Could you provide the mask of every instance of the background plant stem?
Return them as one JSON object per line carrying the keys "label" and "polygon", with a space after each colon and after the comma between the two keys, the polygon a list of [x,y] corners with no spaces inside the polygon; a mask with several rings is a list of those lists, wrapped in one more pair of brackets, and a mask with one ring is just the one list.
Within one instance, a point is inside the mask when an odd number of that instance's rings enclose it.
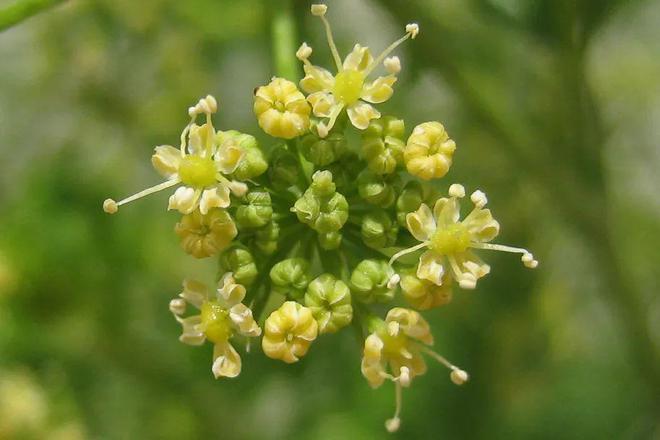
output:
{"label": "background plant stem", "polygon": [[0,32],[1,32],[51,7],[63,2],[65,0],[22,0],[8,6],[0,10]]}
{"label": "background plant stem", "polygon": [[295,56],[296,48],[296,27],[293,13],[291,0],[280,0],[272,2],[271,34],[272,36],[272,47],[273,65],[277,76],[293,81],[298,80],[298,63]]}

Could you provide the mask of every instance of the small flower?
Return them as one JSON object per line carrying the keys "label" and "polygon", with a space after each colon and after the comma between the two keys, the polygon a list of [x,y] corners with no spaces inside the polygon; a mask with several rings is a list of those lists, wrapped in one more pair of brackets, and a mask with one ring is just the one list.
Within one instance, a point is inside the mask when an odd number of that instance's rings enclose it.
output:
{"label": "small flower", "polygon": [[353,317],[353,309],[351,303],[351,295],[348,286],[342,281],[329,274],[323,274],[311,282],[308,286],[304,299],[305,304],[311,311],[318,324],[319,329],[319,333],[334,333],[349,324]]}
{"label": "small flower", "polygon": [[310,133],[301,139],[301,148],[305,158],[318,167],[323,167],[337,161],[345,154],[348,149],[348,145],[346,137],[341,132],[334,132],[322,139],[314,133]]}
{"label": "small flower", "polygon": [[268,357],[281,360],[287,363],[293,363],[306,354],[312,342],[316,339],[318,332],[318,325],[314,318],[310,309],[294,301],[286,301],[281,307],[270,314],[265,323],[265,333],[262,339],[262,347],[264,352]]}
{"label": "small flower", "polygon": [[332,172],[326,171],[316,171],[312,177],[312,183],[302,196],[296,201],[291,211],[295,212],[300,222],[308,225],[313,229],[320,233],[325,233],[336,232],[340,230],[348,219],[348,203],[345,197],[336,191],[336,186],[333,181]]}
{"label": "small flower", "polygon": [[220,254],[219,261],[219,269],[220,273],[231,272],[238,283],[248,287],[253,283],[258,273],[254,258],[250,251],[241,247],[236,246],[225,250]]}
{"label": "small flower", "polygon": [[206,214],[197,211],[184,215],[179,223],[176,224],[175,229],[176,234],[180,237],[181,245],[185,252],[197,258],[205,258],[214,255],[228,247],[237,234],[237,229],[229,213],[223,209],[218,208],[214,208]]}
{"label": "small flower", "polygon": [[[261,330],[253,318],[251,310],[242,303],[245,293],[245,288],[241,285],[236,283],[231,273],[226,273],[223,278],[215,295],[211,295],[208,288],[202,283],[190,280],[185,280],[183,285],[184,289],[177,299],[170,301],[170,309],[184,330],[179,341],[191,345],[201,345],[207,340],[214,344],[212,372],[216,378],[223,377],[235,377],[241,372],[241,358],[229,341],[234,336],[256,337],[261,335]],[[200,310],[199,314],[186,317],[181,316],[185,311],[185,303],[189,304]],[[186,302],[181,304],[181,299]]]}
{"label": "small flower", "polygon": [[397,307],[390,310],[387,314],[385,321],[373,318],[369,328],[371,332],[365,341],[361,366],[361,372],[373,389],[382,385],[386,378],[395,383],[396,399],[396,408],[394,417],[386,421],[386,428],[391,432],[398,430],[400,423],[400,415],[402,404],[402,387],[408,387],[414,378],[424,374],[427,370],[426,364],[422,354],[430,356],[451,370],[450,377],[455,384],[461,384],[468,380],[467,373],[449,362],[445,358],[429,348],[433,343],[433,338],[428,324],[418,312],[411,310]]}
{"label": "small flower", "polygon": [[241,205],[237,208],[236,215],[236,222],[241,230],[246,229],[263,227],[271,221],[273,211],[271,199],[269,193],[265,191],[255,191],[248,192],[245,198],[247,204]]}
{"label": "small flower", "polygon": [[411,310],[397,307],[390,310],[387,314],[385,321],[380,321],[372,331],[365,341],[361,370],[363,375],[373,388],[379,387],[386,379],[398,381],[402,372],[402,367],[406,368],[404,372],[408,383],[416,376],[424,374],[427,368],[424,359],[421,354],[421,345],[433,345],[433,340],[429,325],[418,312]]}
{"label": "small flower", "polygon": [[464,197],[466,191],[462,185],[454,184],[449,189],[449,198],[437,199],[432,212],[428,205],[423,204],[414,212],[406,216],[408,231],[422,243],[397,253],[390,259],[390,264],[403,255],[424,248],[428,249],[420,256],[416,274],[418,278],[427,280],[438,286],[442,286],[445,273],[449,273],[458,282],[460,287],[466,289],[474,289],[478,279],[491,272],[489,267],[471,249],[488,249],[522,254],[522,261],[526,267],[533,268],[539,264],[526,249],[488,243],[499,234],[499,223],[493,218],[489,209],[483,209],[487,201],[484,192],[476,191],[470,196],[475,208],[460,222],[460,207],[458,199]]}
{"label": "small flower", "polygon": [[352,124],[360,130],[366,129],[372,119],[380,119],[380,113],[371,105],[387,101],[393,94],[392,86],[397,80],[396,75],[400,69],[400,62],[389,59],[384,63],[389,73],[388,75],[379,77],[372,81],[366,80],[377,66],[381,64],[396,47],[410,37],[414,38],[420,30],[416,25],[406,27],[406,34],[387,48],[374,60],[367,48],[356,44],[351,52],[342,62],[333,38],[330,25],[325,16],[327,5],[312,5],[312,14],[319,17],[325,26],[328,42],[337,70],[334,76],[327,70],[311,64],[308,58],[311,56],[311,49],[305,42],[295,54],[304,64],[305,77],[300,82],[301,89],[310,94],[307,98],[312,107],[314,115],[321,118],[327,118],[327,122],[317,124],[317,131],[321,137],[325,137],[332,128],[344,107]]}
{"label": "small flower", "polygon": [[[191,120],[181,133],[181,144],[179,149],[166,145],[156,147],[151,161],[157,171],[168,180],[117,202],[111,199],[106,199],[103,204],[104,211],[111,214],[117,212],[119,206],[168,188],[180,185],[169,200],[168,209],[176,209],[183,214],[188,214],[199,208],[202,214],[207,214],[211,208],[227,208],[230,204],[230,192],[240,196],[244,194],[247,188],[245,184],[229,180],[226,176],[235,171],[244,155],[243,151],[231,143],[218,145],[215,139],[215,131],[210,117],[217,109],[217,101],[210,95],[199,101],[197,105],[189,109]],[[199,113],[205,113],[206,123],[200,126],[194,122]]]}
{"label": "small flower", "polygon": [[298,89],[294,83],[285,79],[274,77],[268,85],[259,87],[255,94],[254,111],[258,119],[259,126],[268,134],[274,137],[287,139],[291,139],[303,135],[309,128],[310,122],[309,118],[310,108],[304,96]]}
{"label": "small flower", "polygon": [[385,176],[380,176],[367,169],[359,174],[357,180],[358,192],[361,198],[373,205],[383,208],[388,208],[396,201],[396,192],[394,186],[398,181],[397,175]]}
{"label": "small flower", "polygon": [[361,229],[361,236],[364,243],[368,246],[373,248],[380,249],[393,246],[396,241],[398,235],[399,227],[396,221],[393,221],[385,210],[379,209],[368,213],[362,218]]}
{"label": "small flower", "polygon": [[426,310],[448,304],[452,298],[452,280],[448,273],[445,273],[442,280],[442,285],[439,286],[425,279],[420,279],[412,274],[406,274],[401,277],[400,284],[404,297],[411,306],[419,310]]}
{"label": "small flower", "polygon": [[408,141],[403,153],[404,159],[408,172],[425,180],[443,177],[448,171],[452,163],[452,157],[457,145],[450,139],[442,124],[438,122],[425,122],[415,127]]}

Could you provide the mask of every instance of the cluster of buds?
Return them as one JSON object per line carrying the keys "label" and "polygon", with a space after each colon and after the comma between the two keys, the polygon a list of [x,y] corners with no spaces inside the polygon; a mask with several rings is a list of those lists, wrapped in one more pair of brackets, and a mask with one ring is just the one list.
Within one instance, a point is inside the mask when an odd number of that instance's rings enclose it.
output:
{"label": "cluster of buds", "polygon": [[[491,268],[476,253],[491,250],[519,253],[525,266],[532,268],[539,264],[526,249],[491,243],[499,233],[499,224],[486,207],[486,195],[478,190],[471,193],[472,211],[461,217],[460,202],[467,194],[463,185],[451,184],[445,194],[437,183],[450,169],[457,146],[439,121],[422,122],[407,132],[404,120],[396,116],[382,116],[375,106],[391,98],[402,65],[398,57],[390,56],[400,43],[418,36],[419,26],[409,23],[403,36],[374,58],[367,47],[357,44],[343,61],[335,44],[324,5],[312,5],[312,13],[323,21],[336,74],[311,63],[312,48],[304,42],[295,55],[303,64],[304,75],[298,84],[277,76],[254,92],[254,110],[259,126],[274,139],[272,147],[261,149],[254,137],[233,130],[215,131],[210,117],[219,107],[210,95],[189,108],[190,121],[182,131],[180,148],[158,146],[151,161],[167,181],[118,202],[108,199],[103,205],[105,212],[114,213],[125,203],[167,188],[177,187],[167,206],[183,215],[175,230],[184,251],[196,258],[218,257],[218,285],[214,292],[199,281],[185,281],[183,292],[170,303],[170,309],[183,329],[180,341],[197,346],[208,340],[214,344],[212,371],[216,377],[235,377],[241,371],[241,359],[233,344],[262,335],[261,346],[265,356],[288,363],[297,362],[307,354],[318,337],[340,332],[350,324],[361,333],[364,342],[361,371],[372,388],[389,381],[395,385],[396,413],[385,425],[390,432],[399,429],[403,389],[427,370],[425,358],[434,359],[449,369],[451,381],[459,385],[468,381],[468,374],[434,351],[430,326],[419,312],[451,303],[453,288],[474,289]],[[369,76],[382,65],[387,74],[370,80]],[[199,314],[185,317],[187,304],[199,309]],[[199,116],[206,117],[202,125],[195,123]]]}

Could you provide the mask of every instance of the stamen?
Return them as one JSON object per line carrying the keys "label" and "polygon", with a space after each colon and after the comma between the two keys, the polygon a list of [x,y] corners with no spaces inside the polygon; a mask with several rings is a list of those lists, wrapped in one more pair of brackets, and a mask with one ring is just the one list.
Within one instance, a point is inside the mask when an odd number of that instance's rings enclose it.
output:
{"label": "stamen", "polygon": [[465,196],[465,189],[463,185],[459,184],[451,184],[449,188],[448,193],[451,197],[462,198]]}
{"label": "stamen", "polygon": [[395,273],[389,279],[387,284],[387,288],[391,290],[392,289],[393,289],[398,285],[400,281],[400,277],[399,275]]}
{"label": "stamen", "polygon": [[400,424],[400,414],[402,406],[402,385],[398,381],[395,385],[395,412],[394,416],[390,419],[386,420],[385,425],[388,432],[392,433],[398,431]]}
{"label": "stamen", "polygon": [[317,124],[317,132],[320,138],[324,138],[328,135],[329,131],[333,128],[337,118],[341,112],[343,108],[343,104],[337,104],[333,110],[330,116],[327,124],[321,123]]}
{"label": "stamen", "polygon": [[459,282],[459,286],[464,289],[471,290],[476,288],[476,277],[470,273],[466,273],[462,272],[454,256],[452,255],[446,255],[449,262],[455,279]]}
{"label": "stamen", "polygon": [[389,57],[384,59],[383,64],[386,69],[390,74],[394,75],[398,74],[401,70],[401,63],[399,57],[395,56],[391,57]]}
{"label": "stamen", "polygon": [[389,46],[375,59],[372,62],[367,68],[364,73],[365,77],[369,75],[394,49],[409,38],[415,38],[419,31],[419,27],[415,24],[408,24],[406,27],[406,34],[402,37],[397,40]]}
{"label": "stamen", "polygon": [[146,196],[160,191],[176,185],[180,183],[180,179],[176,178],[161,183],[152,187],[146,189],[140,192],[126,198],[116,203],[113,199],[106,199],[103,204],[103,208],[106,213],[113,214],[117,212],[119,206],[123,205],[138,199]]}
{"label": "stamen", "polygon": [[410,248],[405,249],[394,254],[390,259],[388,263],[389,266],[391,267],[394,262],[401,257],[410,253],[411,253],[428,246],[430,243],[430,241],[427,241],[420,243]]}
{"label": "stamen", "polygon": [[404,387],[409,387],[411,382],[410,371],[410,370],[407,366],[402,366],[400,369],[400,373],[398,377],[398,380],[400,384]]}
{"label": "stamen", "polygon": [[343,69],[341,59],[334,41],[330,24],[326,18],[325,19],[325,14],[327,10],[327,6],[320,4],[315,4],[311,6],[311,10],[312,14],[319,17],[322,21],[325,27],[327,40],[334,60],[339,73]]}
{"label": "stamen", "polygon": [[475,190],[471,195],[471,200],[477,208],[483,208],[487,203],[487,198],[485,193],[479,190]]}
{"label": "stamen", "polygon": [[420,345],[420,349],[440,363],[446,367],[451,370],[450,378],[455,384],[460,385],[468,381],[469,377],[468,373],[456,366],[451,363],[444,357],[432,350],[427,347]]}
{"label": "stamen", "polygon": [[531,268],[536,268],[538,265],[538,261],[534,259],[533,254],[527,250],[523,248],[518,248],[505,245],[486,243],[476,243],[471,243],[470,247],[479,249],[483,249],[500,251],[512,253],[518,253],[523,254],[521,260],[526,267]]}
{"label": "stamen", "polygon": [[311,64],[308,59],[311,56],[312,52],[312,47],[308,46],[306,42],[303,42],[299,48],[296,53],[296,57],[305,64],[307,65]]}

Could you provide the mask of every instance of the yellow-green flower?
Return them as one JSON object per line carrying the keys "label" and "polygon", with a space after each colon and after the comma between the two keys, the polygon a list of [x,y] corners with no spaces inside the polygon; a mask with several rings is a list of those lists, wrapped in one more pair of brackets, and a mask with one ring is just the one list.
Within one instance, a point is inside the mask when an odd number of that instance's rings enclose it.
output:
{"label": "yellow-green flower", "polygon": [[[227,208],[230,204],[230,192],[243,196],[247,188],[245,184],[229,180],[226,176],[230,174],[236,169],[244,154],[243,150],[230,142],[221,144],[216,143],[216,134],[211,119],[211,114],[217,112],[217,101],[210,95],[188,110],[192,120],[184,129],[181,135],[181,144],[179,149],[166,145],[156,147],[152,159],[153,167],[168,180],[162,183],[126,198],[118,202],[108,199],[104,201],[103,207],[106,212],[112,214],[117,212],[119,206],[168,188],[179,186],[169,200],[168,209],[175,209],[184,214],[188,214],[199,208],[203,215],[213,208]],[[196,117],[201,113],[205,113],[206,121],[202,126],[195,124]]]}
{"label": "yellow-green flower", "polygon": [[281,360],[287,363],[293,363],[306,354],[312,342],[316,339],[318,332],[318,325],[310,309],[294,301],[287,301],[278,309],[272,312],[265,322],[265,333],[262,339],[262,347],[264,352],[268,357]]}
{"label": "yellow-green flower", "polygon": [[[326,5],[312,5],[312,13],[321,18],[325,27],[329,46],[338,72],[334,75],[327,70],[311,64],[309,60],[312,50],[305,42],[295,54],[304,64],[305,77],[300,82],[301,89],[310,94],[307,98],[312,107],[314,115],[321,118],[327,118],[327,122],[318,123],[317,129],[320,136],[325,137],[332,128],[341,112],[345,108],[351,122],[356,128],[363,130],[367,128],[371,120],[379,118],[381,114],[371,105],[387,101],[393,94],[392,86],[397,80],[396,75],[400,69],[400,62],[397,57],[386,58],[397,46],[410,37],[415,38],[419,31],[417,24],[409,24],[406,28],[406,34],[387,48],[374,60],[369,49],[356,44],[350,54],[342,61],[334,42],[329,22],[325,19]],[[369,76],[382,62],[390,74],[378,77],[372,81],[368,81]]]}
{"label": "yellow-green flower", "polygon": [[[215,295],[212,295],[206,285],[197,281],[185,280],[183,286],[183,292],[175,299],[170,302],[170,309],[184,330],[179,341],[191,345],[201,345],[207,340],[214,344],[212,371],[216,378],[221,377],[235,377],[241,372],[241,358],[229,341],[234,336],[256,337],[261,335],[261,329],[253,318],[251,309],[242,304],[245,294],[245,287],[236,283],[231,273],[226,273],[222,279]],[[199,314],[183,318],[187,303],[200,310]]]}
{"label": "yellow-green flower", "polygon": [[425,279],[419,279],[414,275],[410,274],[402,275],[400,284],[404,297],[411,306],[419,310],[426,310],[448,304],[452,298],[452,280],[448,273],[445,273],[442,280],[442,285],[439,286]]}
{"label": "yellow-green flower", "polygon": [[206,214],[196,211],[183,216],[180,222],[176,224],[175,229],[176,234],[180,237],[181,245],[185,252],[197,258],[205,258],[214,255],[228,247],[237,234],[237,229],[230,215],[226,210],[218,208],[214,208]]}
{"label": "yellow-green flower", "polygon": [[415,127],[411,135],[408,140],[403,152],[403,156],[408,172],[422,179],[427,180],[443,177],[448,171],[452,163],[453,154],[456,148],[456,144],[448,135],[442,124],[438,122],[425,122]]}
{"label": "yellow-green flower", "polygon": [[255,93],[254,111],[258,119],[259,126],[269,135],[280,138],[291,139],[302,135],[309,129],[310,123],[309,117],[310,113],[310,107],[304,96],[298,89],[294,83],[282,78],[274,77],[268,85],[259,87]]}
{"label": "yellow-green flower", "polygon": [[422,249],[427,249],[420,257],[416,274],[418,278],[427,280],[441,287],[445,278],[445,273],[449,273],[458,282],[460,287],[466,289],[474,289],[478,279],[490,273],[490,267],[474,253],[472,249],[488,249],[522,254],[522,261],[528,268],[534,268],[539,264],[526,249],[488,243],[499,234],[499,223],[493,218],[489,209],[483,209],[487,202],[486,195],[480,191],[476,191],[470,196],[475,208],[461,221],[459,199],[465,196],[465,190],[462,185],[454,184],[449,189],[450,198],[439,198],[432,209],[424,203],[414,212],[406,216],[407,228],[416,239],[422,243],[397,253],[390,259],[390,264],[403,255]]}

